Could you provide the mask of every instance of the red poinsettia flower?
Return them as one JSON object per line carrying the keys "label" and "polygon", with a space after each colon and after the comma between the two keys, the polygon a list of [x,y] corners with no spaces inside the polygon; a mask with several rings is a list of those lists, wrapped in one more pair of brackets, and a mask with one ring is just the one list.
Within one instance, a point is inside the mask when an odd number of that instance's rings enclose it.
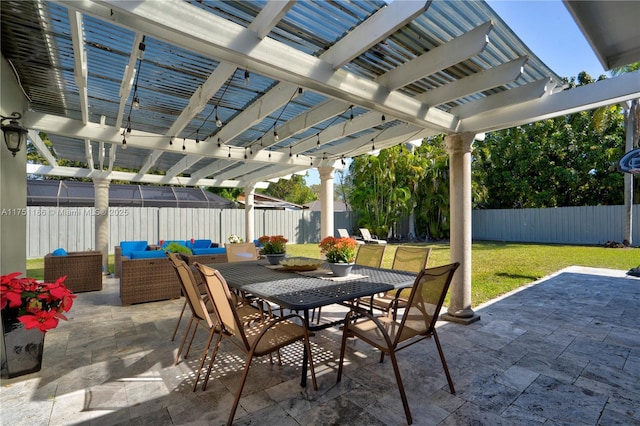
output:
{"label": "red poinsettia flower", "polygon": [[44,333],[48,330],[57,326],[59,319],[67,319],[62,313],[71,310],[75,296],[63,283],[66,277],[62,277],[52,283],[43,283],[29,277],[19,278],[20,272],[16,272],[0,276],[0,309],[17,309],[17,319],[24,324],[27,329],[37,328]]}
{"label": "red poinsettia flower", "polygon": [[56,318],[56,312],[52,311],[43,311],[41,310],[30,314],[19,316],[18,319],[20,321],[24,324],[26,329],[37,328],[41,331],[45,333],[48,329],[55,328],[58,324],[58,318]]}

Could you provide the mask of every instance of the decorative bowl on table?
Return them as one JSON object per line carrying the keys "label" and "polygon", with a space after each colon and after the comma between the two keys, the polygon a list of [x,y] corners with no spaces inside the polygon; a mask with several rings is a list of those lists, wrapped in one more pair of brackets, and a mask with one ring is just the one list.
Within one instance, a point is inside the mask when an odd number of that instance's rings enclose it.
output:
{"label": "decorative bowl on table", "polygon": [[297,258],[293,257],[291,258],[287,258],[280,261],[280,265],[282,265],[283,269],[293,271],[312,271],[317,269],[325,262],[321,259],[303,258]]}

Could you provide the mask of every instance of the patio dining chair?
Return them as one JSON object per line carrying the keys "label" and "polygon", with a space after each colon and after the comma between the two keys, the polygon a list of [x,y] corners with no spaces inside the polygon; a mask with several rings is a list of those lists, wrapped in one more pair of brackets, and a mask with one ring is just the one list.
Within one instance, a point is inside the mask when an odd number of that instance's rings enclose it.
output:
{"label": "patio dining chair", "polygon": [[308,332],[305,326],[299,325],[291,320],[295,319],[304,325],[303,317],[295,314],[291,314],[253,325],[249,328],[245,327],[241,321],[231,293],[227,284],[219,271],[196,262],[196,267],[199,271],[206,285],[207,292],[213,303],[220,322],[221,330],[216,341],[203,385],[203,390],[205,389],[218,351],[223,338],[227,339],[246,355],[245,366],[229,417],[227,424],[231,425],[237,409],[243,388],[246,381],[251,363],[254,357],[258,357],[277,352],[282,348],[297,342],[302,341],[306,350],[314,390],[317,390],[317,385]]}
{"label": "patio dining chair", "polygon": [[[174,365],[177,365],[192,326],[196,323],[191,332],[191,337],[184,356],[187,357],[197,331],[198,327],[203,327],[209,331],[209,335],[202,353],[197,376],[195,380],[193,390],[195,391],[215,332],[221,330],[213,305],[208,296],[202,297],[201,290],[190,267],[173,253],[173,256],[168,256],[177,273],[185,298],[185,303],[189,306],[192,315],[180,344],[174,363]],[[263,320],[264,316],[261,310],[252,306],[242,304],[238,309],[239,315],[244,323]],[[234,301],[235,305],[239,302]]]}
{"label": "patio dining chair", "polygon": [[246,243],[235,243],[233,244],[225,243],[225,247],[227,256],[227,262],[233,262],[252,261],[258,259],[258,253],[255,244],[252,242],[248,242]]}
{"label": "patio dining chair", "polygon": [[[418,273],[423,269],[427,267],[428,260],[431,252],[431,248],[426,247],[400,246],[396,249],[391,269]],[[406,307],[407,298],[401,296],[400,292],[404,293],[410,290],[405,288],[404,291],[400,290],[378,294],[373,296],[370,302],[370,307],[380,310],[389,316],[398,314],[396,309]]]}
{"label": "patio dining chair", "polygon": [[[421,340],[432,337],[436,345],[451,393],[455,395],[455,390],[438,337],[436,330],[436,323],[453,275],[459,266],[458,262],[451,264],[422,270],[415,281],[408,299],[407,306],[399,322],[386,316],[375,317],[362,308],[353,307],[345,317],[337,378],[337,382],[341,381],[346,346],[348,337],[356,337],[381,351],[381,363],[386,353],[390,357],[408,424],[412,424],[412,418],[396,357],[397,352]],[[354,320],[359,317],[358,322]]]}
{"label": "patio dining chair", "polygon": [[[355,260],[355,265],[360,265],[379,268],[382,264],[386,247],[386,245],[359,245]],[[311,316],[312,321],[315,317],[317,325],[320,322],[321,308],[318,308],[316,319],[316,310],[313,310]],[[359,299],[351,301],[351,303],[357,304],[361,303]],[[367,298],[367,304],[371,298]],[[362,303],[366,303],[363,300]]]}

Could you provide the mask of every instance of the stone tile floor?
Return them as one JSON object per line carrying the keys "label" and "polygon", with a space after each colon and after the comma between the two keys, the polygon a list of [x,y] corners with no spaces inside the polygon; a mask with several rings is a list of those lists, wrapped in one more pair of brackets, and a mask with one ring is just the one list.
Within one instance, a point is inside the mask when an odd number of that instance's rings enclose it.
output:
{"label": "stone tile floor", "polygon": [[[398,357],[415,425],[640,425],[640,280],[619,271],[571,267],[476,309],[482,320],[467,326],[441,322],[438,331],[457,392],[450,395],[434,343],[428,339],[399,353]],[[245,358],[230,345],[223,345],[207,390],[192,392],[196,359],[205,337],[204,330],[196,337],[200,345],[187,360],[172,366],[178,343],[169,340],[183,300],[167,301],[120,307],[118,281],[106,277],[104,291],[79,294],[68,321],[46,335],[43,368],[39,373],[3,380],[0,390],[0,423],[4,425],[212,425],[225,424]],[[406,422],[390,362],[378,363],[378,354],[355,339],[350,340],[342,383],[335,384],[340,342],[340,332],[332,327],[311,338],[320,388],[317,392],[299,387],[301,345],[283,352],[283,366],[265,360],[252,366],[234,424],[287,425],[400,425]],[[323,309],[323,315],[339,317],[345,314],[338,309]]]}

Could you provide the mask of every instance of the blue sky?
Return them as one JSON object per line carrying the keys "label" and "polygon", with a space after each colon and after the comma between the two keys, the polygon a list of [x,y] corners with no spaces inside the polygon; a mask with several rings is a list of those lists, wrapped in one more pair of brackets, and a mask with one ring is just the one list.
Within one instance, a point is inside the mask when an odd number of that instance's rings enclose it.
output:
{"label": "blue sky", "polygon": [[[487,0],[489,5],[529,48],[541,60],[561,77],[576,77],[580,72],[585,71],[594,79],[602,74],[606,74],[602,66],[585,38],[561,0]],[[319,176],[316,169],[310,169],[306,181],[307,185],[320,184]]]}

